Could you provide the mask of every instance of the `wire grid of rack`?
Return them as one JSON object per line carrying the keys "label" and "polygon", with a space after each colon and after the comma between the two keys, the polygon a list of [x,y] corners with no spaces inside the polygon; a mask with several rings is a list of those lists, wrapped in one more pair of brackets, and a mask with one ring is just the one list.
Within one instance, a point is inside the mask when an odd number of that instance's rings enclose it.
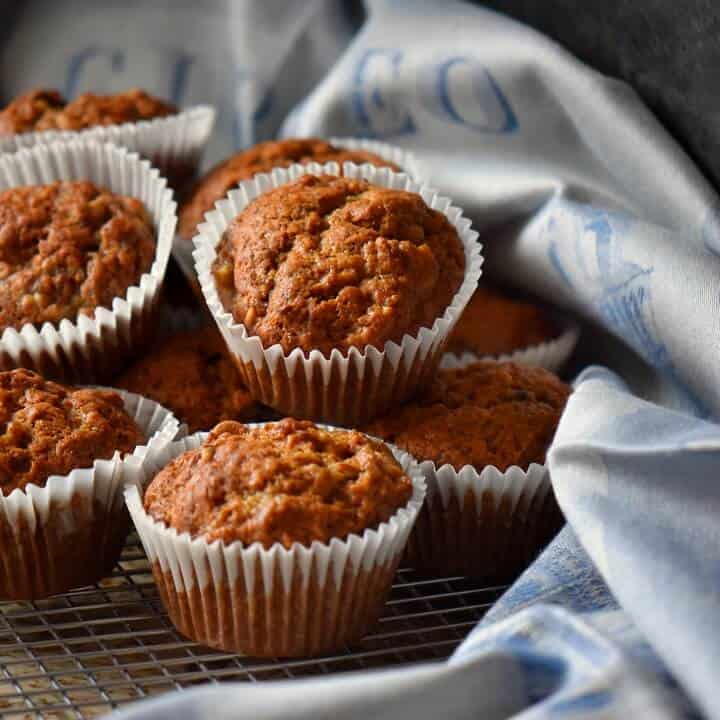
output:
{"label": "wire grid of rack", "polygon": [[143,550],[136,536],[132,535],[113,574],[97,585],[33,603],[0,603],[0,718],[89,718],[101,716],[125,703],[206,682],[237,681],[256,682],[443,659],[452,652],[507,586],[480,585],[459,577],[423,578],[407,568],[399,571],[383,616],[371,634],[354,647],[320,659],[282,661],[257,659],[215,651],[188,640],[176,632],[163,609]]}

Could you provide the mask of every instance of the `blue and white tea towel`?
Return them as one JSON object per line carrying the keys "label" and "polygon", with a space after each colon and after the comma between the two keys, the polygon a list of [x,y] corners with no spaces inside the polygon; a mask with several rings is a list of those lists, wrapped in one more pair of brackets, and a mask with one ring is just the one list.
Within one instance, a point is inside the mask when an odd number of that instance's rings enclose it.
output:
{"label": "blue and white tea towel", "polygon": [[500,15],[451,0],[368,0],[365,23],[339,0],[241,2],[237,0],[108,2],[35,0],[17,11],[0,53],[0,85],[7,96],[34,85],[56,86],[71,94],[87,89],[113,90],[139,85],[183,104],[206,102],[219,106],[221,119],[207,159],[214,162],[235,148],[275,135],[369,135],[413,150],[421,162],[427,179],[466,210],[483,234],[489,273],[572,310],[588,321],[583,355],[610,368],[590,367],[578,379],[549,458],[555,491],[570,524],[491,612],[447,663],[302,681],[212,687],[142,702],[125,711],[123,718],[337,719],[533,718],[549,720],[720,717],[720,426],[714,421],[720,414],[720,206],[715,192],[627,86],[591,71],[543,36]]}

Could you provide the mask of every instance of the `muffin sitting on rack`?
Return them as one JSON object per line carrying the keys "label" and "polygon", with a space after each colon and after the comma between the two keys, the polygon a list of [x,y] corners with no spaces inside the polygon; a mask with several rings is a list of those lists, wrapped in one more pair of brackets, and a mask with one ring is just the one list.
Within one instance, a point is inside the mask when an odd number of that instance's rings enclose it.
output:
{"label": "muffin sitting on rack", "polygon": [[[378,618],[424,494],[424,484],[415,463],[406,455],[392,451],[383,443],[351,430],[322,428],[305,421],[287,420],[255,427],[227,421],[218,425],[209,435],[199,434],[169,446],[169,462],[153,479],[142,499],[137,487],[126,489],[126,501],[150,560],[163,602],[179,631],[211,647],[258,656],[307,656],[335,650],[361,637]],[[182,568],[182,583],[172,569]]]}
{"label": "muffin sitting on rack", "polygon": [[0,598],[32,600],[95,582],[111,570],[118,559],[127,533],[128,518],[122,504],[121,490],[124,482],[138,482],[143,479],[141,460],[126,458],[149,440],[148,454],[161,439],[152,428],[168,427],[167,441],[175,435],[177,423],[168,412],[141,398],[100,389],[75,388],[48,381],[30,370],[19,369],[0,373],[0,579]]}
{"label": "muffin sitting on rack", "polygon": [[464,574],[479,577],[511,576],[523,569],[558,529],[560,519],[544,462],[571,389],[547,370],[506,363],[480,362],[461,369],[441,371],[432,384],[407,405],[367,426],[367,432],[387,440],[412,454],[420,462],[428,484],[428,498],[409,546],[409,561],[414,567],[439,573]]}

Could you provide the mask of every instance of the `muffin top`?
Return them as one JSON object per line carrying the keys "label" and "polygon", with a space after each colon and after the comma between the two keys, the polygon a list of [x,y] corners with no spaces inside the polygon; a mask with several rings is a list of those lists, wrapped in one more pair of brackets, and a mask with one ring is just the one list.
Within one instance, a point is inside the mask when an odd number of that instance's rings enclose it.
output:
{"label": "muffin top", "polygon": [[230,156],[206,173],[194,186],[179,211],[178,230],[180,236],[190,240],[194,234],[196,226],[203,221],[204,214],[212,209],[216,201],[221,199],[240,182],[252,178],[255,174],[270,172],[273,168],[313,162],[324,163],[333,161],[338,163],[351,162],[358,164],[369,163],[376,166],[384,166],[399,170],[395,164],[373,153],[362,150],[350,150],[337,147],[324,140],[312,138],[264,142]]}
{"label": "muffin top", "polygon": [[25,323],[56,323],[65,318],[74,319],[80,313],[91,315],[95,307],[110,306],[114,298],[124,296],[129,287],[139,282],[141,275],[150,269],[155,251],[155,236],[152,219],[140,200],[115,194],[88,181],[66,181],[44,185],[16,187],[0,192],[0,330],[10,327],[20,328]]}
{"label": "muffin top", "polygon": [[199,329],[175,334],[129,368],[114,382],[116,386],[148,397],[169,408],[180,420],[188,425],[190,432],[209,430],[222,420],[242,420],[251,418],[258,407],[242,384],[237,370],[218,331],[212,325]]}
{"label": "muffin top", "polygon": [[399,342],[405,334],[415,335],[421,327],[430,327],[444,312],[463,281],[465,263],[464,248],[456,230],[443,214],[428,207],[419,194],[374,186],[365,181],[333,176],[306,176],[268,192],[251,202],[228,226],[221,239],[213,268],[220,297],[226,309],[267,347],[278,343],[287,354],[295,348],[320,351],[327,356],[335,347],[342,352],[371,345],[381,349],[388,340]]}
{"label": "muffin top", "polygon": [[471,465],[480,470],[490,464],[503,471],[514,464],[526,470],[531,463],[543,463],[571,389],[553,374],[543,369],[520,366],[512,363],[479,362],[462,369],[439,371],[435,381],[416,400],[389,416],[376,420],[367,427],[367,432],[393,443],[406,450],[420,461],[431,460],[438,466],[449,464],[459,471],[464,465]]}
{"label": "muffin top", "polygon": [[286,419],[253,428],[236,422],[224,422],[215,427],[200,448],[183,453],[169,464],[153,479],[145,494],[144,506],[151,516],[180,532],[227,544],[240,540],[245,546],[259,541],[266,549],[279,542],[288,548],[295,542],[308,546],[314,541],[326,543],[335,538],[342,539],[353,533],[359,534],[386,521],[411,499],[413,485],[387,446],[353,430],[327,431],[307,421]]}
{"label": "muffin top", "polygon": [[560,333],[559,329],[548,311],[540,305],[514,298],[499,290],[485,285],[479,285],[465,309],[448,341],[446,351],[458,354],[468,351],[480,356],[498,356],[536,345],[558,337]]}
{"label": "muffin top", "polygon": [[0,112],[0,136],[9,136],[22,133],[52,130],[76,131],[95,126],[114,125],[176,114],[177,110],[174,106],[139,89],[132,89],[118,94],[102,95],[84,93],[68,103],[57,90],[35,89],[17,97]]}
{"label": "muffin top", "polygon": [[6,494],[30,484],[44,486],[50,475],[66,475],[74,469],[91,467],[95,459],[110,459],[116,451],[130,453],[145,440],[140,428],[125,410],[122,398],[115,392],[97,389],[75,388],[44,380],[40,375],[24,368],[0,373],[0,428],[4,432],[0,436],[0,491]]}

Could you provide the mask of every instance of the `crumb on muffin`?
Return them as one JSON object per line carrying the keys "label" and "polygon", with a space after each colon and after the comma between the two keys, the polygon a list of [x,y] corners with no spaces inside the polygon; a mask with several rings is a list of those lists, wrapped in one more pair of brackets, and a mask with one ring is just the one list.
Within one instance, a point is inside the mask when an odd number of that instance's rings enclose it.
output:
{"label": "crumb on muffin", "polygon": [[316,138],[306,138],[263,142],[234,154],[214,167],[195,183],[178,213],[178,233],[182,238],[191,239],[198,224],[203,221],[204,214],[212,209],[216,201],[221,199],[240,182],[251,178],[258,173],[267,173],[277,167],[288,167],[293,164],[336,162],[341,165],[344,161],[359,164],[367,163],[377,166],[389,167],[394,170],[401,170],[395,164],[373,153],[363,150],[351,150],[335,146],[324,140]]}
{"label": "crumb on muffin", "polygon": [[515,298],[508,294],[482,283],[476,290],[457,323],[447,343],[446,351],[460,355],[464,352],[471,352],[479,356],[499,356],[546,342],[560,336],[560,330],[549,312],[539,304]]}
{"label": "crumb on muffin", "polygon": [[163,342],[155,349],[129,367],[114,383],[118,387],[149,397],[172,411],[180,421],[187,424],[190,432],[209,430],[223,420],[249,420],[258,408],[242,383],[238,372],[217,329],[211,325],[200,329],[178,333]]}
{"label": "crumb on muffin", "polygon": [[412,483],[386,445],[352,430],[328,431],[306,421],[285,419],[279,422],[253,427],[234,422],[224,422],[216,426],[202,445],[177,457],[155,476],[145,493],[144,507],[151,516],[182,533],[228,544],[238,540],[246,546],[258,541],[267,549],[277,542],[288,548],[295,542],[308,546],[314,541],[326,543],[334,538],[343,539],[353,533],[359,534],[386,521],[411,499]]}
{"label": "crumb on muffin", "polygon": [[89,92],[80,95],[72,101],[67,102],[57,90],[35,89],[20,95],[0,111],[0,136],[8,136],[28,132],[36,132],[50,130],[76,131],[95,126],[115,125],[177,114],[177,107],[139,89],[131,89],[121,93],[102,95]]}
{"label": "crumb on muffin", "polygon": [[138,283],[142,275],[150,269],[155,253],[155,233],[151,217],[141,201],[135,198],[119,195],[87,181],[59,181],[52,184],[16,187],[0,192],[0,330],[10,327],[19,328],[26,323],[40,325],[45,322],[57,323],[64,318],[74,320],[80,312],[91,316],[96,307],[110,307],[114,298],[123,297],[129,287]]}
{"label": "crumb on muffin", "polygon": [[228,311],[267,347],[278,343],[286,353],[300,347],[305,352],[318,350],[327,356],[335,348],[344,353],[352,347],[372,346],[381,349],[387,341],[400,342],[405,334],[415,335],[421,327],[430,327],[444,312],[462,283],[465,266],[464,248],[455,228],[443,214],[427,206],[419,194],[369,185],[366,181],[333,176],[306,176],[259,196],[230,223],[222,236],[213,270],[221,300]]}
{"label": "crumb on muffin", "polygon": [[115,392],[97,389],[70,387],[46,380],[30,370],[18,369],[0,373],[0,490],[6,494],[32,483],[42,487],[51,475],[66,475],[76,468],[90,468],[96,459],[110,459],[116,451],[129,453],[146,440],[132,417],[126,412],[122,398]]}
{"label": "crumb on muffin", "polygon": [[404,449],[420,461],[431,460],[438,466],[449,464],[459,471],[464,465],[472,465],[480,472],[485,466],[492,465],[503,471],[514,464],[525,470],[532,463],[544,464],[547,450],[552,440],[571,389],[552,373],[544,369],[521,366],[511,363],[479,362],[462,369],[440,371],[434,382],[413,401],[390,415],[376,420],[367,426],[366,431]]}

